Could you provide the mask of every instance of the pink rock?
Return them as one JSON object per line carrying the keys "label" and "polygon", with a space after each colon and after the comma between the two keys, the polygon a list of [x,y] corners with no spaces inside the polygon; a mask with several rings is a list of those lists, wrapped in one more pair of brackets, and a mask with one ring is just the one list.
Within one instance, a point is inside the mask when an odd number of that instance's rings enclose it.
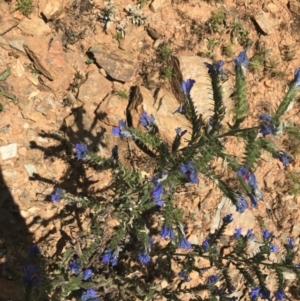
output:
{"label": "pink rock", "polygon": [[94,102],[92,101],[100,102],[111,92],[112,86],[111,82],[107,80],[104,76],[100,74],[99,70],[93,70],[88,73],[88,78],[80,88],[79,92],[78,97],[79,100],[85,103],[88,102]]}

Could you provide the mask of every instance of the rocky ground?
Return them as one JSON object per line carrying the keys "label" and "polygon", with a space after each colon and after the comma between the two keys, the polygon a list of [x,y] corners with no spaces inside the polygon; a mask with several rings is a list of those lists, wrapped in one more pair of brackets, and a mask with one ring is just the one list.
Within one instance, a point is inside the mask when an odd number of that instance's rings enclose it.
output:
{"label": "rocky ground", "polygon": [[[282,98],[295,69],[300,66],[299,55],[300,6],[297,1],[276,0],[270,1],[236,1],[226,0],[222,2],[154,0],[140,7],[133,1],[118,0],[114,2],[79,0],[35,0],[33,12],[26,17],[16,7],[16,0],[0,1],[0,73],[10,68],[11,74],[0,82],[0,102],[3,107],[0,116],[0,165],[1,169],[0,196],[0,264],[8,260],[19,263],[26,260],[28,245],[38,243],[46,259],[60,254],[68,244],[61,242],[75,240],[78,232],[77,219],[84,223],[84,216],[68,216],[60,203],[53,205],[50,198],[55,187],[60,187],[75,195],[99,190],[110,182],[110,173],[95,174],[92,170],[84,170],[74,158],[74,143],[85,142],[91,150],[108,157],[113,146],[119,144],[122,161],[128,157],[128,144],[110,135],[112,126],[117,126],[119,119],[129,118],[134,126],[138,126],[139,114],[144,110],[155,115],[163,140],[172,141],[177,127],[187,128],[187,122],[181,114],[170,114],[178,108],[181,98],[179,91],[179,79],[195,78],[196,82],[192,95],[199,112],[207,119],[210,113],[210,81],[203,63],[224,59],[228,77],[224,83],[224,95],[227,108],[227,121],[231,118],[234,64],[232,59],[243,49],[248,48],[252,71],[248,73],[248,95],[250,114],[244,124],[248,126],[257,126],[259,114],[263,112],[273,113]],[[178,204],[187,211],[190,242],[201,243],[208,233],[219,226],[218,214],[234,213],[234,223],[226,230],[232,234],[235,227],[252,228],[257,235],[265,228],[275,231],[278,244],[285,243],[288,236],[300,236],[299,215],[300,197],[296,190],[291,192],[291,174],[296,178],[299,172],[298,144],[286,136],[274,139],[278,147],[291,153],[295,161],[286,169],[269,154],[264,153],[255,172],[266,199],[256,209],[249,209],[241,216],[224,200],[211,183],[201,178],[201,185],[193,190],[178,195]],[[3,276],[0,280],[0,300],[11,300],[18,294],[18,287]],[[243,147],[238,147],[236,138],[226,140],[227,151],[238,157],[242,155]],[[299,100],[284,118],[299,125]],[[145,172],[151,174],[151,162],[145,160],[143,167]]]}

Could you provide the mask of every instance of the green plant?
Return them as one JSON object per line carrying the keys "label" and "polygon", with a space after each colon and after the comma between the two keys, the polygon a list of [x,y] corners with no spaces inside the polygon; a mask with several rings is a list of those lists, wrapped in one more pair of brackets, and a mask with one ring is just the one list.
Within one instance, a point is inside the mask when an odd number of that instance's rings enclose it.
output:
{"label": "green plant", "polygon": [[117,96],[121,99],[128,99],[129,97],[128,93],[124,90],[119,90],[115,92]]}
{"label": "green plant", "polygon": [[96,63],[95,62],[95,60],[91,58],[88,58],[85,63],[88,65]]}
{"label": "green plant", "polygon": [[243,24],[235,17],[232,26],[232,38],[236,38],[237,42],[242,46],[246,47],[250,47],[252,44],[253,43],[249,36],[249,31],[248,31],[243,28]]}
{"label": "green plant", "polygon": [[31,14],[33,11],[34,7],[32,1],[33,0],[17,0],[16,7],[17,9],[21,11],[23,15],[27,16]]}
{"label": "green plant", "polygon": [[137,0],[137,3],[142,7],[147,4],[148,0]]}
{"label": "green plant", "polygon": [[285,71],[279,68],[280,64],[276,59],[270,59],[266,61],[265,66],[265,73],[271,78],[275,78],[283,80],[287,77],[287,75]]}
{"label": "green plant", "polygon": [[295,171],[294,171],[287,173],[287,182],[288,192],[291,194],[295,195],[299,195],[300,193],[300,173]]}
{"label": "green plant", "polygon": [[[188,241],[185,224],[192,216],[177,203],[178,192],[186,191],[187,186],[198,188],[201,182],[208,183],[223,196],[221,201],[231,202],[236,215],[244,214],[251,202],[251,207],[257,207],[264,198],[254,171],[260,164],[263,150],[281,161],[284,169],[292,162],[292,158],[277,147],[266,135],[278,135],[282,124],[281,119],[296,98],[300,88],[300,69],[296,70],[284,98],[272,115],[264,113],[259,116],[260,122],[246,128],[244,122],[249,115],[250,107],[247,100],[247,69],[249,61],[245,50],[235,58],[235,100],[232,120],[225,123],[226,109],[223,99],[223,60],[213,64],[205,63],[211,84],[212,109],[210,118],[206,121],[198,112],[190,93],[196,80],[188,79],[176,82],[181,88],[182,102],[176,112],[169,112],[169,118],[174,120],[173,114],[180,114],[185,118],[186,128],[181,128],[182,124],[178,124],[174,130],[174,138],[168,142],[162,137],[171,129],[162,127],[155,116],[143,110],[138,118],[139,127],[133,127],[133,118],[128,114],[128,123],[121,119],[111,130],[113,138],[123,140],[122,145],[134,143],[151,163],[152,171],[151,175],[137,156],[137,166],[131,167],[119,158],[118,145],[114,146],[108,156],[104,157],[90,150],[86,143],[76,143],[73,148],[76,161],[76,172],[85,173],[85,169],[110,173],[109,183],[98,192],[87,189],[85,195],[75,195],[58,187],[51,196],[52,203],[63,201],[68,209],[73,208],[88,221],[87,229],[78,233],[74,244],[70,245],[59,258],[54,258],[49,272],[50,284],[48,288],[39,287],[39,271],[33,270],[35,275],[25,282],[27,297],[33,291],[51,292],[54,301],[76,298],[83,300],[131,301],[136,300],[182,300],[183,294],[191,294],[191,300],[212,301],[218,300],[229,301],[236,300],[236,295],[255,300],[259,298],[271,300],[271,292],[268,287],[276,281],[274,296],[282,301],[288,284],[284,279],[284,273],[293,274],[298,287],[300,283],[298,254],[293,237],[288,238],[276,260],[272,260],[272,253],[279,252],[273,232],[266,228],[268,223],[259,216],[258,220],[262,230],[258,236],[252,229],[235,228],[230,234],[228,226],[233,220],[233,214],[224,214],[218,207],[216,216],[220,217],[216,227],[200,242]],[[230,137],[241,141],[243,152],[242,156],[233,156],[227,149],[226,140]],[[225,163],[227,170],[235,180],[234,185],[214,163]],[[192,273],[197,275],[197,282],[183,287]],[[248,252],[250,245],[255,246],[255,252]],[[160,284],[164,280],[168,283],[164,288]],[[31,301],[40,300],[37,298],[26,298]],[[299,132],[294,135],[300,140]],[[174,272],[174,266],[178,267],[178,271]]]}
{"label": "green plant", "polygon": [[119,43],[123,38],[124,40],[123,32],[121,31],[117,31],[115,35],[114,34],[114,39],[118,41]]}
{"label": "green plant", "polygon": [[207,41],[208,42],[207,47],[207,51],[205,52],[200,52],[200,56],[207,57],[213,60],[214,59],[214,55],[213,51],[215,46],[218,42],[218,40],[213,38],[208,38]]}
{"label": "green plant", "polygon": [[223,52],[226,56],[231,57],[232,57],[234,53],[233,51],[232,44],[230,43],[224,46],[223,47]]}
{"label": "green plant", "polygon": [[160,58],[164,61],[166,61],[170,60],[170,59],[172,55],[173,51],[166,43],[162,43],[158,48],[158,54]]}
{"label": "green plant", "polygon": [[173,74],[173,70],[172,66],[166,66],[166,67],[162,69],[162,78],[164,78],[170,80],[172,79]]}
{"label": "green plant", "polygon": [[219,32],[223,27],[226,20],[226,16],[225,12],[221,9],[219,9],[216,13],[212,15],[212,17],[208,20],[206,24],[207,24],[208,30],[210,32]]}

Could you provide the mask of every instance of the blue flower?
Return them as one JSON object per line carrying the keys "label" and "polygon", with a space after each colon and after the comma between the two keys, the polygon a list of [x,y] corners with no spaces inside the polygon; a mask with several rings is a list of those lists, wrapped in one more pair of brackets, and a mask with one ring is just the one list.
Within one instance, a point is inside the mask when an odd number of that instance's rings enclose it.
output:
{"label": "blue flower", "polygon": [[76,155],[77,160],[79,160],[84,159],[87,155],[88,152],[87,145],[83,143],[77,143],[76,145],[75,143]]}
{"label": "blue flower", "polygon": [[224,224],[228,224],[232,222],[233,221],[233,217],[232,214],[229,214],[224,217],[223,218],[223,222]]}
{"label": "blue flower", "polygon": [[81,297],[81,301],[99,301],[99,298],[96,297],[97,293],[94,289],[88,289],[85,293],[84,291]]}
{"label": "blue flower", "polygon": [[249,240],[254,240],[255,237],[253,233],[253,229],[248,229],[246,236]]}
{"label": "blue flower", "polygon": [[262,124],[260,128],[260,133],[264,136],[268,135],[272,133],[272,128],[271,126],[266,124]]}
{"label": "blue flower", "polygon": [[205,66],[209,69],[210,72],[216,74],[220,74],[222,70],[223,64],[224,66],[224,62],[225,61],[221,60],[216,63],[211,64],[204,62]]}
{"label": "blue flower", "polygon": [[243,195],[239,194],[236,201],[236,211],[240,213],[243,213],[247,207],[247,205],[245,197]]}
{"label": "blue flower", "polygon": [[160,231],[160,236],[161,234],[162,238],[166,239],[168,238],[172,240],[176,239],[175,238],[174,233],[171,227],[166,225],[166,223],[162,228],[161,233]]}
{"label": "blue flower", "polygon": [[210,276],[206,284],[206,285],[210,285],[214,284],[218,281],[219,277],[216,275],[212,275],[214,276]]}
{"label": "blue flower", "polygon": [[286,247],[288,250],[292,250],[294,247],[294,239],[295,238],[292,237],[288,238],[288,245],[287,243]]}
{"label": "blue flower", "polygon": [[118,258],[118,252],[116,249],[113,253],[112,250],[108,249],[107,249],[102,256],[102,262],[107,264],[111,263],[113,267],[114,266],[118,265],[117,264]]}
{"label": "blue flower", "polygon": [[37,276],[38,268],[36,265],[28,265],[22,268],[23,282],[26,287],[36,286],[40,284],[41,280],[41,277]]}
{"label": "blue flower", "polygon": [[80,273],[81,269],[81,267],[79,263],[75,260],[74,260],[70,262],[68,266],[68,269],[72,272],[74,272],[77,276]]}
{"label": "blue flower", "polygon": [[150,262],[151,258],[147,251],[144,251],[138,254],[138,260],[143,264],[148,264]]}
{"label": "blue flower", "polygon": [[251,288],[251,293],[250,291],[249,295],[252,301],[253,300],[257,300],[258,296],[259,296],[260,288],[261,287],[257,287],[255,288]]}
{"label": "blue flower", "polygon": [[270,231],[266,229],[262,231],[262,235],[264,240],[266,240],[270,238],[273,238],[274,236],[273,232]]}
{"label": "blue flower", "polygon": [[210,245],[208,239],[205,239],[202,245],[204,252],[207,252],[209,249]]}
{"label": "blue flower", "polygon": [[181,237],[179,241],[179,248],[191,250],[189,249],[192,249],[191,245],[186,238],[182,237]]}
{"label": "blue flower", "polygon": [[191,79],[187,79],[186,83],[185,81],[182,81],[181,84],[181,88],[185,96],[186,95],[190,94],[190,92],[195,82],[195,80]]}
{"label": "blue flower", "polygon": [[238,56],[234,59],[235,64],[236,62],[236,67],[242,69],[240,70],[245,70],[249,65],[249,60],[246,53],[246,50],[245,50],[241,52],[240,52]]}
{"label": "blue flower", "polygon": [[276,245],[271,243],[269,247],[270,248],[270,252],[278,252],[279,250],[278,246],[276,246]]}
{"label": "blue flower", "polygon": [[286,153],[282,151],[280,151],[278,156],[280,161],[283,163],[284,167],[288,167],[286,166],[293,161],[292,157],[290,156]]}
{"label": "blue flower", "polygon": [[297,88],[298,87],[300,86],[300,68],[297,68],[294,73],[294,82]]}
{"label": "blue flower", "polygon": [[258,202],[256,196],[255,195],[251,193],[252,194],[249,194],[250,199],[251,203],[252,208],[253,207],[257,207]]}
{"label": "blue flower", "polygon": [[237,239],[241,237],[242,229],[243,228],[237,228],[236,230],[235,228],[234,238]]}
{"label": "blue flower", "polygon": [[164,203],[163,202],[161,199],[162,191],[163,193],[163,185],[159,183],[158,182],[157,180],[157,182],[158,184],[154,187],[151,192],[151,196],[153,197],[155,205],[162,207]]}
{"label": "blue flower", "polygon": [[148,117],[147,113],[145,112],[143,112],[141,116],[139,121],[141,125],[145,127],[146,129],[151,130],[154,125],[155,127],[155,119],[153,115],[152,114]]}
{"label": "blue flower", "polygon": [[195,170],[195,164],[193,162],[189,162],[185,164],[180,164],[180,171],[186,175],[188,181],[192,183],[199,183],[199,180],[197,174]]}
{"label": "blue flower", "polygon": [[119,120],[119,127],[113,127],[112,130],[112,134],[121,138],[121,139],[126,138],[132,138],[136,136],[132,134],[127,130],[127,128],[126,124],[123,120]]}
{"label": "blue flower", "polygon": [[51,201],[54,202],[59,202],[61,199],[63,194],[63,190],[61,188],[57,188],[51,196]]}
{"label": "blue flower", "polygon": [[261,287],[259,292],[259,296],[263,299],[269,299],[267,300],[271,301],[270,296],[270,291],[265,287]]}
{"label": "blue flower", "polygon": [[178,274],[179,277],[183,279],[184,282],[189,282],[189,280],[190,280],[188,276],[184,270],[181,270]]}
{"label": "blue flower", "polygon": [[87,280],[90,278],[91,278],[92,274],[93,274],[91,269],[86,269],[83,273],[82,279],[86,281]]}
{"label": "blue flower", "polygon": [[260,128],[260,133],[261,133],[265,136],[271,134],[276,135],[277,130],[275,126],[272,123],[272,118],[269,114],[263,113],[265,114],[260,115],[260,120],[263,122]]}
{"label": "blue flower", "polygon": [[239,176],[243,178],[246,183],[253,189],[257,189],[257,182],[256,178],[254,174],[248,170],[248,167],[244,166],[242,166],[238,168],[237,172],[237,176]]}
{"label": "blue flower", "polygon": [[276,300],[281,301],[285,299],[289,299],[286,295],[284,291],[281,289],[277,290],[274,294],[274,298],[275,296]]}
{"label": "blue flower", "polygon": [[269,114],[265,113],[264,112],[261,116],[260,114],[260,119],[263,121],[271,123],[272,122],[272,118]]}
{"label": "blue flower", "polygon": [[31,258],[33,258],[39,256],[41,253],[40,249],[36,244],[35,246],[31,246],[29,249],[29,254]]}

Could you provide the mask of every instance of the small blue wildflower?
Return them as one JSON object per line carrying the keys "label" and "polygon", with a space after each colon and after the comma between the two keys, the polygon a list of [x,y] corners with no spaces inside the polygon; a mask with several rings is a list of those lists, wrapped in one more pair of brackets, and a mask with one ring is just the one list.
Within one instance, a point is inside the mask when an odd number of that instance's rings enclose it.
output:
{"label": "small blue wildflower", "polygon": [[159,206],[163,206],[164,203],[163,202],[161,199],[161,197],[163,190],[163,186],[162,184],[158,184],[152,189],[151,194],[152,198],[153,197],[155,205]]}
{"label": "small blue wildflower", "polygon": [[294,82],[297,88],[298,87],[300,86],[300,68],[297,68],[294,73]]}
{"label": "small blue wildflower", "polygon": [[256,288],[251,288],[251,292],[249,292],[249,295],[251,299],[251,301],[257,300],[258,296],[259,296],[260,288],[261,287],[254,287]]}
{"label": "small blue wildflower", "polygon": [[294,239],[295,238],[292,237],[288,238],[288,245],[287,243],[286,247],[288,250],[292,250],[294,247]]}
{"label": "small blue wildflower", "polygon": [[63,190],[60,188],[56,188],[54,192],[51,196],[51,201],[54,202],[59,202],[61,199],[63,194]]}
{"label": "small blue wildflower", "polygon": [[208,239],[205,239],[202,245],[204,252],[207,252],[209,249],[210,245]]}
{"label": "small blue wildflower", "polygon": [[127,128],[126,124],[124,120],[119,120],[119,127],[113,127],[112,130],[112,134],[121,138],[121,139],[126,138],[131,138],[136,137],[128,131]]}
{"label": "small blue wildflower", "polygon": [[188,276],[184,270],[181,270],[178,274],[179,277],[183,279],[184,282],[189,282],[189,280],[190,280]]}
{"label": "small blue wildflower", "polygon": [[246,53],[246,50],[242,51],[241,51],[238,56],[234,59],[235,64],[236,62],[236,67],[241,69],[242,71],[247,70],[245,69],[249,66],[249,62],[250,63]]}
{"label": "small blue wildflower", "polygon": [[190,92],[195,82],[195,80],[191,79],[187,79],[186,83],[185,81],[182,81],[181,84],[181,88],[185,96],[186,95],[190,94]]}
{"label": "small blue wildflower", "polygon": [[145,127],[145,128],[149,130],[152,129],[153,126],[155,126],[155,119],[153,115],[151,113],[149,117],[146,112],[143,112],[141,116],[139,121],[141,125]]}
{"label": "small blue wildflower", "polygon": [[257,189],[257,182],[256,178],[254,174],[248,170],[248,167],[244,166],[242,166],[238,168],[237,172],[237,176],[239,176],[243,178],[245,182],[249,184],[249,186],[253,189]]}
{"label": "small blue wildflower", "polygon": [[248,229],[246,236],[249,240],[254,240],[255,236],[253,233],[253,229]]}
{"label": "small blue wildflower", "polygon": [[294,267],[299,268],[300,268],[300,263],[295,265],[294,266]]}
{"label": "small blue wildflower", "polygon": [[214,284],[218,281],[219,277],[216,275],[212,275],[214,276],[210,276],[206,284],[206,285],[210,285]]}
{"label": "small blue wildflower", "polygon": [[36,286],[40,284],[41,280],[41,277],[37,276],[38,268],[36,265],[28,265],[22,268],[23,282],[26,287]]}
{"label": "small blue wildflower", "polygon": [[87,156],[88,150],[87,145],[84,143],[77,143],[76,145],[75,143],[76,155],[77,160],[79,160],[83,159]]}
{"label": "small blue wildflower", "polygon": [[272,122],[272,118],[269,114],[265,113],[264,112],[261,116],[260,114],[260,120],[271,123]]}
{"label": "small blue wildflower", "polygon": [[185,164],[180,164],[180,171],[186,175],[188,181],[192,183],[199,183],[199,180],[197,174],[195,170],[195,164],[193,162],[189,162]]}
{"label": "small blue wildflower", "polygon": [[223,222],[224,224],[228,224],[232,222],[233,221],[233,217],[232,214],[229,214],[224,217],[223,218]]}
{"label": "small blue wildflower", "polygon": [[117,265],[118,257],[118,252],[116,249],[113,253],[112,250],[108,249],[106,250],[105,250],[103,255],[102,256],[102,262],[107,264],[111,263],[113,267]]}
{"label": "small blue wildflower", "polygon": [[186,238],[182,237],[181,237],[179,241],[179,248],[191,250],[189,249],[192,249],[191,245]]}
{"label": "small blue wildflower", "polygon": [[278,245],[277,247],[276,245],[271,243],[269,247],[270,248],[270,252],[275,252],[275,253],[279,251]]}
{"label": "small blue wildflower", "polygon": [[171,227],[165,224],[162,228],[161,233],[160,231],[160,236],[161,234],[162,238],[166,239],[170,238],[168,239],[174,240],[175,238],[174,232],[173,231]]}
{"label": "small blue wildflower", "polygon": [[258,203],[256,196],[254,194],[250,193],[249,195],[251,203],[251,206],[256,208]]}
{"label": "small blue wildflower", "polygon": [[107,250],[105,250],[103,255],[102,256],[102,262],[108,264],[110,263],[110,260],[112,255],[112,251],[109,249]]}
{"label": "small blue wildflower", "polygon": [[262,124],[260,128],[260,133],[264,136],[266,136],[272,133],[273,131],[271,126],[266,124]]}
{"label": "small blue wildflower", "polygon": [[39,256],[41,253],[40,249],[36,244],[35,246],[31,246],[29,249],[29,256],[32,258]]}
{"label": "small blue wildflower", "polygon": [[269,114],[263,113],[265,114],[260,115],[260,120],[263,122],[260,128],[260,133],[264,134],[262,135],[265,136],[271,134],[276,135],[277,130],[275,126],[272,123],[272,118]]}
{"label": "small blue wildflower", "polygon": [[243,195],[239,194],[236,201],[236,211],[240,213],[242,213],[246,210],[247,206],[246,200],[244,196]]}
{"label": "small blue wildflower", "polygon": [[75,260],[74,260],[70,262],[68,266],[68,269],[72,272],[74,272],[77,276],[80,273],[81,267],[79,263]]}
{"label": "small blue wildflower", "polygon": [[138,259],[141,263],[146,265],[147,264],[150,262],[151,258],[147,251],[144,251],[138,254]]}
{"label": "small blue wildflower", "polygon": [[288,164],[292,162],[293,160],[291,156],[290,156],[286,153],[282,151],[280,151],[278,156],[280,161],[281,161],[284,167],[286,168]]}
{"label": "small blue wildflower", "polygon": [[281,301],[285,299],[286,299],[290,300],[289,299],[286,295],[284,291],[281,289],[277,290],[274,294],[274,298],[275,296],[276,300]]}
{"label": "small blue wildflower", "polygon": [[96,297],[97,293],[94,289],[87,289],[87,291],[83,293],[81,297],[81,301],[99,301],[99,298]]}
{"label": "small blue wildflower", "polygon": [[93,274],[91,269],[87,269],[83,272],[82,279],[86,281],[87,280],[91,278],[92,274]]}
{"label": "small blue wildflower", "polygon": [[270,291],[265,287],[261,287],[259,292],[259,296],[263,299],[267,299],[267,300],[271,301],[270,296]]}
{"label": "small blue wildflower", "polygon": [[222,70],[223,64],[224,66],[224,62],[225,61],[221,60],[216,63],[211,64],[204,62],[205,66],[209,69],[210,72],[216,74],[220,74]]}
{"label": "small blue wildflower", "polygon": [[266,229],[262,231],[262,235],[264,240],[266,240],[270,238],[273,238],[274,236],[273,232],[270,231]]}
{"label": "small blue wildflower", "polygon": [[242,229],[243,228],[239,228],[235,229],[234,237],[235,239],[239,239],[241,237]]}

